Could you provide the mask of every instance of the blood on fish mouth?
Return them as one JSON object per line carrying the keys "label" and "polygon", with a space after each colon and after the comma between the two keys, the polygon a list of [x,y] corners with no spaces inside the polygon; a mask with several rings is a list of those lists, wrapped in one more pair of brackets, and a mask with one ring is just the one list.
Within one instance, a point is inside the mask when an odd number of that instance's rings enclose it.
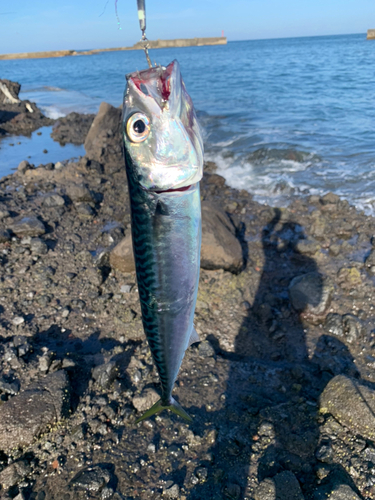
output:
{"label": "blood on fish mouth", "polygon": [[191,186],[191,185],[183,187],[180,188],[164,190],[155,191],[155,193],[159,194],[162,193],[175,192],[184,191],[188,190]]}

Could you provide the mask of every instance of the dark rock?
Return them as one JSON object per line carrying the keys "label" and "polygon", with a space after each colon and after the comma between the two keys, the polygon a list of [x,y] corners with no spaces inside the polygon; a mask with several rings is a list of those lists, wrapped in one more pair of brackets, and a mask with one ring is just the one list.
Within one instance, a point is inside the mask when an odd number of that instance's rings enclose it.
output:
{"label": "dark rock", "polygon": [[84,143],[88,132],[91,126],[95,116],[94,114],[83,114],[72,112],[66,116],[58,119],[53,128],[51,135],[51,137],[62,145],[69,143],[79,145]]}
{"label": "dark rock", "polygon": [[44,206],[49,208],[52,207],[60,207],[65,205],[65,201],[63,197],[57,194],[52,194],[43,199],[43,204]]}
{"label": "dark rock", "polygon": [[289,293],[292,304],[295,310],[303,311],[305,319],[316,317],[321,317],[327,310],[331,302],[334,288],[330,279],[316,272],[312,272],[297,277],[292,280],[289,286]]}
{"label": "dark rock", "polygon": [[50,425],[54,425],[64,416],[67,410],[69,395],[69,385],[67,377],[64,371],[58,371],[43,378],[37,382],[30,385],[22,392],[0,406],[0,450],[7,452],[15,448],[29,446],[35,438],[46,432]]}
{"label": "dark rock", "polygon": [[325,499],[334,500],[360,500],[360,498],[352,489],[349,485],[345,484],[336,484],[333,486],[329,485],[318,488],[314,494],[314,500],[327,500]]}
{"label": "dark rock", "polygon": [[344,335],[343,323],[342,316],[338,314],[334,313],[329,313],[326,318],[324,325],[326,330],[330,333],[338,337],[343,337]]}
{"label": "dark rock", "polygon": [[86,184],[80,183],[82,184],[70,184],[67,188],[67,194],[72,201],[75,202],[95,202],[95,198],[93,193],[92,192],[88,187]]}
{"label": "dark rock", "polygon": [[32,238],[31,240],[30,249],[32,252],[38,255],[42,255],[47,254],[48,250],[48,246],[47,245],[42,239],[38,238]]}
{"label": "dark rock", "polygon": [[374,440],[375,436],[375,391],[358,382],[358,381],[342,375],[338,375],[329,381],[320,398],[320,411],[323,413],[329,413],[343,425],[349,428],[353,433],[358,434],[367,439]]}
{"label": "dark rock", "polygon": [[[21,87],[21,86],[18,82],[14,82],[6,79],[0,79],[0,83],[5,86],[8,91],[13,99],[15,100],[19,99],[19,94]],[[9,99],[6,95],[5,93],[0,90],[0,104],[7,104],[9,103]]]}
{"label": "dark rock", "polygon": [[164,490],[163,491],[163,496],[164,496],[169,499],[178,499],[180,495],[180,489],[178,485],[177,484],[173,484],[172,486]]}
{"label": "dark rock", "polygon": [[99,465],[95,465],[97,466],[90,467],[80,471],[71,481],[71,483],[75,488],[84,490],[92,493],[99,492],[111,481],[112,477],[111,472],[107,469]]}
{"label": "dark rock", "polygon": [[10,241],[11,237],[11,232],[8,230],[4,229],[0,229],[0,243],[4,243],[8,241]]}
{"label": "dark rock", "polygon": [[222,210],[207,202],[202,202],[202,236],[201,259],[201,267],[204,269],[222,269],[233,272],[239,272],[243,265],[243,258],[241,246],[235,235],[235,229],[227,215]]}
{"label": "dark rock", "polygon": [[333,454],[333,450],[332,446],[330,442],[327,442],[320,445],[315,454],[316,458],[321,462],[326,463],[330,463],[332,462]]}
{"label": "dark rock", "polygon": [[87,156],[90,159],[105,165],[106,172],[110,174],[124,168],[124,163],[122,151],[121,116],[121,110],[110,105],[104,102],[100,106],[99,111],[94,120],[88,133],[84,144]]}
{"label": "dark rock", "polygon": [[278,474],[272,478],[268,478],[260,483],[254,494],[254,500],[305,500],[298,482],[294,474],[288,471],[286,471]]}
{"label": "dark rock", "polygon": [[10,488],[18,483],[24,479],[31,472],[31,468],[29,464],[25,460],[21,460],[10,465],[0,472],[0,484],[5,490]]}
{"label": "dark rock", "polygon": [[25,217],[13,224],[10,228],[18,237],[23,237],[28,236],[35,237],[46,233],[46,229],[42,221],[33,216]]}
{"label": "dark rock", "polygon": [[93,216],[95,213],[94,209],[87,203],[77,203],[75,206],[78,213],[85,216]]}
{"label": "dark rock", "polygon": [[1,391],[8,394],[15,395],[19,392],[20,388],[20,384],[19,381],[7,382],[4,378],[0,378],[0,391]]}
{"label": "dark rock", "polygon": [[23,101],[19,100],[18,95],[20,84],[4,79],[0,80],[0,102],[1,106],[0,113],[0,122],[2,132],[6,132],[15,135],[30,135],[31,132],[43,126],[47,126],[52,124],[54,120],[45,117],[35,104],[27,100]]}
{"label": "dark rock", "polygon": [[92,377],[101,387],[106,389],[109,388],[112,383],[118,375],[118,368],[116,362],[110,360],[109,362],[98,366],[93,369],[92,373]]}
{"label": "dark rock", "polygon": [[364,327],[362,322],[359,318],[355,316],[350,314],[343,315],[343,329],[344,335],[348,343],[352,343],[362,338],[365,332]]}
{"label": "dark rock", "polygon": [[198,352],[201,357],[212,357],[215,355],[215,351],[211,344],[207,341],[204,341],[199,343]]}
{"label": "dark rock", "polygon": [[348,343],[352,343],[358,340],[363,337],[365,331],[364,326],[362,322],[358,317],[351,314],[347,314],[343,316],[333,313],[327,315],[325,322],[325,327],[328,332],[338,337],[344,338]]}

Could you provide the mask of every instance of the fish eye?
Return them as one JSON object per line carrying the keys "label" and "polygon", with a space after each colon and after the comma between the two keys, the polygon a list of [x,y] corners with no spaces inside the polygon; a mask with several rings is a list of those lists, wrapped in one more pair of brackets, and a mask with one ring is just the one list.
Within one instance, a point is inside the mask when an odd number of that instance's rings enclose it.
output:
{"label": "fish eye", "polygon": [[135,113],[128,119],[126,127],[127,134],[129,138],[132,142],[138,143],[142,142],[147,139],[150,132],[149,120],[147,116],[142,113]]}

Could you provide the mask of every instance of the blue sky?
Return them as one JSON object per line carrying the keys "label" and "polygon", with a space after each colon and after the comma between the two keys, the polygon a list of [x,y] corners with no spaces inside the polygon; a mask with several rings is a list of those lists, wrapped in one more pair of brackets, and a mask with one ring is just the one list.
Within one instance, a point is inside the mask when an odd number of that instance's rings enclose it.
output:
{"label": "blue sky", "polygon": [[[147,34],[150,39],[165,38],[186,38],[198,36],[220,36],[222,28],[229,40],[239,40],[355,33],[365,33],[368,28],[375,28],[375,0],[152,0],[146,0],[148,30]],[[133,45],[140,37],[135,0],[118,0],[118,12],[122,30],[119,30],[115,13],[115,0],[0,0],[0,53],[48,50],[100,48]]]}

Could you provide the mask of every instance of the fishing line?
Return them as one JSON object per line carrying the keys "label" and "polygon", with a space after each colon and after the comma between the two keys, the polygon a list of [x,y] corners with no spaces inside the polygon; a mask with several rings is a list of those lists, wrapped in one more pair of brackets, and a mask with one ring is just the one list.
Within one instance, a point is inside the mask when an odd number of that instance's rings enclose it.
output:
{"label": "fishing line", "polygon": [[98,16],[101,17],[105,12],[107,6],[109,2],[109,0],[107,0],[106,4],[105,4],[103,12]]}
{"label": "fishing line", "polygon": [[117,6],[118,0],[115,0],[115,10],[117,21],[119,31],[120,30],[122,29],[120,19],[119,19]]}

